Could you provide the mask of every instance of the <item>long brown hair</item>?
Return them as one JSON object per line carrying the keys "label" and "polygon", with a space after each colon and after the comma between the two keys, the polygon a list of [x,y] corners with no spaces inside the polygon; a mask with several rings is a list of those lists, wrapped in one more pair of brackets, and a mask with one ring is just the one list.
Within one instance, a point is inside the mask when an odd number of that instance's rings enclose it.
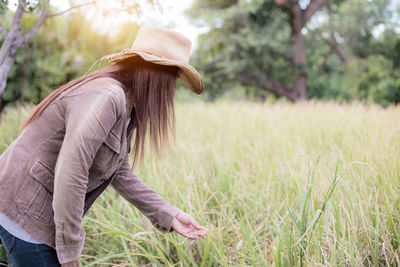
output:
{"label": "long brown hair", "polygon": [[40,102],[20,128],[20,132],[30,123],[35,120],[60,93],[78,84],[82,85],[94,79],[102,77],[110,77],[120,82],[128,96],[133,97],[134,103],[130,116],[131,120],[127,132],[135,130],[136,135],[132,151],[133,155],[133,167],[138,162],[142,163],[143,161],[147,128],[149,127],[150,146],[152,154],[159,155],[164,145],[169,143],[169,133],[175,134],[174,93],[178,71],[178,67],[158,65],[145,61],[138,56],[136,56],[83,76],[71,81],[55,90]]}

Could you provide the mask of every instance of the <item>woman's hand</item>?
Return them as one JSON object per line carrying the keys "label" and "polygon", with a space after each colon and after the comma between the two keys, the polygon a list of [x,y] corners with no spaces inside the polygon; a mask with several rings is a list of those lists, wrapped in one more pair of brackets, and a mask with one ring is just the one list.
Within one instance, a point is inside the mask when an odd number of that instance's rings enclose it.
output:
{"label": "woman's hand", "polygon": [[172,228],[178,233],[187,238],[193,239],[197,239],[208,233],[208,229],[205,228],[201,226],[194,220],[192,216],[184,212],[180,212],[179,214],[175,216],[172,222]]}

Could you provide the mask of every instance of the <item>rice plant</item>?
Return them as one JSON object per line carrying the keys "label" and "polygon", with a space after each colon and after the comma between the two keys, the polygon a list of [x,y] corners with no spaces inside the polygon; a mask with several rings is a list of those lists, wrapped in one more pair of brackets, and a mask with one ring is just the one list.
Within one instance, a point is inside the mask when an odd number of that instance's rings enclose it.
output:
{"label": "rice plant", "polygon": [[[166,200],[191,214],[211,231],[206,237],[197,241],[187,240],[175,233],[165,234],[157,231],[141,213],[109,188],[99,199],[83,220],[87,235],[81,262],[83,266],[321,266],[400,266],[400,201],[398,194],[400,187],[400,109],[396,107],[365,106],[357,103],[343,105],[332,103],[312,102],[294,105],[286,103],[270,104],[241,102],[177,103],[177,140],[163,158],[152,163],[149,156],[144,165],[136,168],[137,174]],[[9,110],[0,124],[0,152],[17,136],[18,110]],[[20,117],[26,116],[30,107],[23,107]]]}

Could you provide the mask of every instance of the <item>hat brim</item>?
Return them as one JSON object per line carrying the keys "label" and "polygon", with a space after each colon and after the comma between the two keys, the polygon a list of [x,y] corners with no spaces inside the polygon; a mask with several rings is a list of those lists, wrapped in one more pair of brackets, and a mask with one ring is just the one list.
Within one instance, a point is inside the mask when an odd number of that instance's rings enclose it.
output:
{"label": "hat brim", "polygon": [[177,66],[180,70],[178,76],[194,93],[199,94],[203,93],[204,87],[204,83],[199,73],[190,65],[183,62],[169,59],[162,57],[157,56],[143,51],[135,50],[129,50],[121,53],[112,54],[105,57],[108,62],[116,63],[121,61],[130,57],[139,56],[144,60],[156,64],[170,66]]}

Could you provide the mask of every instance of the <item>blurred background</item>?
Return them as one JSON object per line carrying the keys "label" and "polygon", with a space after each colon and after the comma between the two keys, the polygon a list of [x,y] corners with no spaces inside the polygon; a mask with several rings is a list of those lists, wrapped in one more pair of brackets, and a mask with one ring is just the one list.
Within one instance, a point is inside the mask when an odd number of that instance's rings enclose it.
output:
{"label": "blurred background", "polygon": [[[8,105],[20,102],[30,102],[37,103],[53,90],[70,80],[86,73],[96,60],[105,55],[119,51],[130,46],[140,25],[146,24],[167,27],[187,35],[193,42],[191,63],[202,73],[206,86],[205,94],[201,98],[208,101],[220,98],[259,101],[283,99],[294,102],[310,99],[371,102],[384,106],[397,103],[400,99],[400,2],[396,0],[218,0],[167,1],[147,0],[133,1],[90,0],[27,1],[24,9],[20,8],[25,1],[1,0],[0,5],[1,44],[0,63],[0,87],[1,111]],[[177,99],[190,100],[194,97],[187,90],[178,90]],[[91,70],[104,66],[104,62]]]}

